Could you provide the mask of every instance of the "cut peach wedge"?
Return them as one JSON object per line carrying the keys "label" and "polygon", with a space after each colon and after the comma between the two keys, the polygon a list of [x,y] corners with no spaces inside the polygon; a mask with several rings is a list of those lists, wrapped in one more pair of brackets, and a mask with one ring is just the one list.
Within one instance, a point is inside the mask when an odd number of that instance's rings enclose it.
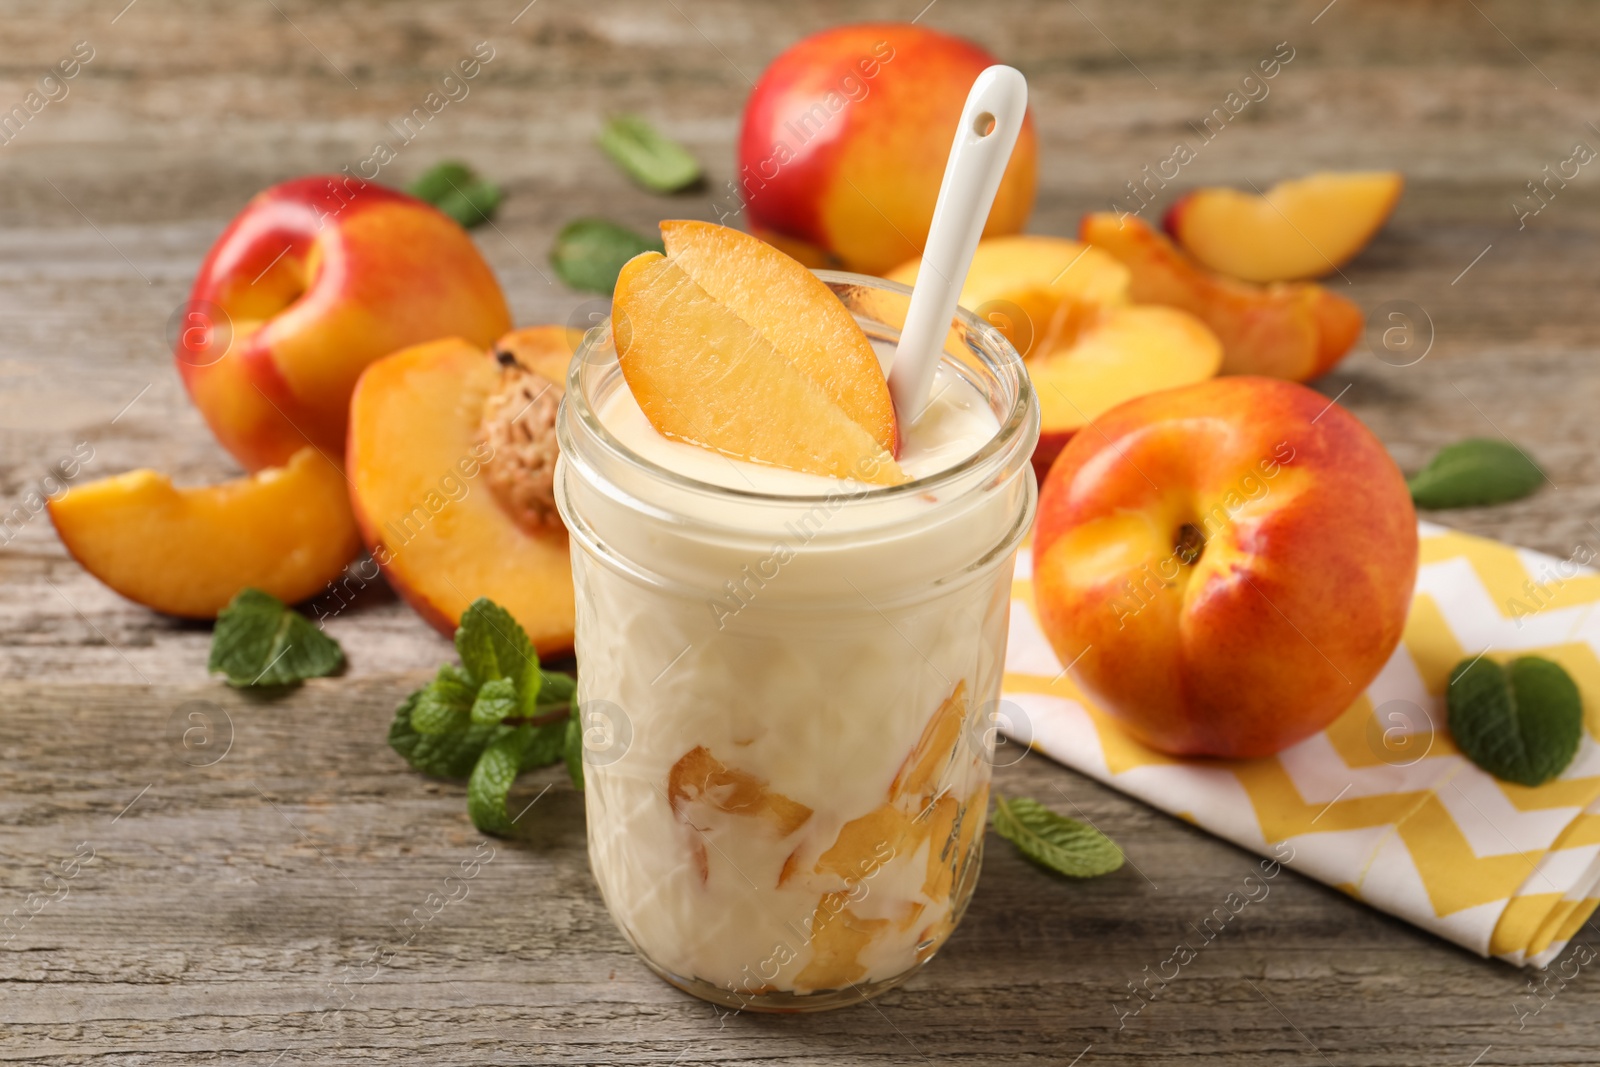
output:
{"label": "cut peach wedge", "polygon": [[49,505],[50,516],[68,552],[94,576],[127,598],[169,615],[212,619],[242,589],[253,586],[292,604],[316,594],[340,573],[361,548],[342,471],[310,445],[294,454],[286,464],[220,485],[177,489],[166,476],[150,470],[138,470],[74,487]]}
{"label": "cut peach wedge", "polygon": [[1164,305],[1187,311],[1203,321],[1222,342],[1224,374],[1249,374],[1303,381],[1322,375],[1343,357],[1360,334],[1363,318],[1355,304],[1313,283],[1277,283],[1261,286],[1218,275],[1198,264],[1164,236],[1137,217],[1094,212],[1083,217],[1079,238],[1112,254],[1129,268],[1132,277],[1131,294],[1135,302]]}
{"label": "cut peach wedge", "polygon": [[1028,360],[1028,369],[1041,406],[1041,435],[1034,456],[1035,469],[1045,472],[1073,434],[1099,415],[1125,401],[1162,389],[1188,385],[1214,377],[1222,363],[1222,346],[1215,334],[1193,315],[1166,306],[1136,305],[1109,310],[1083,330],[1069,347]]}
{"label": "cut peach wedge", "polygon": [[[1054,237],[1028,235],[989,238],[979,242],[958,303],[1001,331],[1024,358],[1056,347],[1102,309],[1129,302],[1130,275],[1126,267],[1107,252],[1075,241]],[[921,264],[920,256],[899,266],[884,276],[889,280],[914,286]]]}
{"label": "cut peach wedge", "polygon": [[668,255],[646,252],[625,264],[613,293],[613,332],[622,373],[640,408],[658,432],[732,457],[822,475],[888,485],[906,480],[894,459],[898,432],[883,370],[869,340],[844,305],[805,267],[757,238],[707,223],[667,222],[661,226]]}
{"label": "cut peach wedge", "polygon": [[569,651],[573,641],[574,601],[567,538],[553,503],[554,419],[569,359],[582,336],[559,325],[513,330],[490,351],[456,338],[406,348],[366,367],[352,397],[347,455],[351,497],[363,540],[394,590],[442,634],[452,634],[464,609],[477,597],[490,597],[519,621],[542,656]]}
{"label": "cut peach wedge", "polygon": [[1166,214],[1164,227],[1190,255],[1207,268],[1245,281],[1268,282],[1316,278],[1333,273],[1360,252],[1388,219],[1400,197],[1405,182],[1397,172],[1324,172],[1276,184],[1262,195],[1219,186],[1199,189],[1182,196]]}

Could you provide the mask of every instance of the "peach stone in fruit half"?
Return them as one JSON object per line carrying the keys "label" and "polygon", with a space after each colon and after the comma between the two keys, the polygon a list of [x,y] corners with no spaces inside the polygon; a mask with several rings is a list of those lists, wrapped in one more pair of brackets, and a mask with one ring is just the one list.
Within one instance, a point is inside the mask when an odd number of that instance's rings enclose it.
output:
{"label": "peach stone in fruit half", "polygon": [[1415,583],[1419,550],[1415,514],[1405,480],[1379,441],[1356,418],[1320,394],[1297,384],[1256,377],[1231,377],[1141,397],[1110,410],[1066,446],[1041,490],[1033,544],[1035,602],[1044,634],[1091,698],[1146,744],[1168,753],[1242,758],[1270,755],[1324,728],[1357,700],[1392,654],[1402,635]]}
{"label": "peach stone in fruit half", "polygon": [[568,363],[582,336],[563,327],[544,325],[511,332],[488,351],[461,339],[448,339],[405,349],[367,367],[352,396],[347,463],[355,512],[363,539],[394,590],[444,635],[453,633],[465,608],[477,597],[489,597],[506,608],[523,626],[541,656],[570,650],[574,633],[574,599],[566,534],[553,502],[554,422]]}
{"label": "peach stone in fruit half", "polygon": [[1164,227],[1190,255],[1209,269],[1245,281],[1268,282],[1315,278],[1333,273],[1363,250],[1391,214],[1403,190],[1403,177],[1395,172],[1320,173],[1276,184],[1262,195],[1223,187],[1198,188],[1179,199],[1165,216]]}
{"label": "peach stone in fruit half", "polygon": [[618,278],[612,312],[613,332],[622,373],[636,401],[657,432],[733,457],[810,473],[878,484],[898,484],[906,479],[894,460],[898,430],[885,378],[870,340],[829,288],[801,264],[759,239],[709,223],[667,222],[662,227],[667,256],[648,251],[627,262]]}
{"label": "peach stone in fruit half", "polygon": [[1085,214],[1080,226],[1080,238],[1111,253],[1132,271],[1131,295],[1136,302],[1165,305],[1187,311],[1203,321],[1223,343],[1223,374],[1255,374],[1300,381],[1322,376],[1344,357],[1360,334],[1364,318],[1354,303],[1313,283],[1282,283],[1260,286],[1215,274],[1199,264],[1139,218],[1108,213]]}
{"label": "peach stone in fruit half", "polygon": [[242,589],[253,586],[292,604],[313,596],[341,573],[361,547],[342,471],[316,449],[308,447],[294,454],[286,465],[218,485],[193,488],[176,488],[166,476],[150,470],[138,470],[74,487],[48,505],[51,518],[68,552],[91,574],[123,596],[161,612],[189,618],[213,618]]}

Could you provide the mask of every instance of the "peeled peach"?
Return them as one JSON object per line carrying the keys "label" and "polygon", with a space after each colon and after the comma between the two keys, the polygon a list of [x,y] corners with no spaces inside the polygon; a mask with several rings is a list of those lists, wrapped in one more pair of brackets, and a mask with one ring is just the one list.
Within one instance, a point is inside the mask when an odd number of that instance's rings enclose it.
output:
{"label": "peeled peach", "polygon": [[478,596],[493,599],[516,617],[541,655],[571,650],[575,606],[566,535],[553,503],[554,419],[567,365],[579,339],[576,331],[545,325],[511,332],[490,351],[456,338],[406,348],[369,366],[359,378],[351,403],[347,464],[355,513],[362,537],[394,590],[441,633],[452,634],[463,611]]}
{"label": "peeled peach", "polygon": [[1136,302],[1166,305],[1189,312],[1204,322],[1222,342],[1222,373],[1249,374],[1304,381],[1326,374],[1348,351],[1361,332],[1363,318],[1356,304],[1313,283],[1277,283],[1261,286],[1218,275],[1201,266],[1138,217],[1094,212],[1083,217],[1079,238],[1112,254],[1132,271],[1131,295]]}
{"label": "peeled peach", "polygon": [[893,458],[897,431],[884,373],[865,334],[831,290],[797,262],[762,241],[708,224],[672,224],[663,227],[670,255],[646,252],[627,262],[618,278],[611,315],[620,368],[636,402],[658,433],[734,457],[800,471],[879,484],[898,484],[906,479]]}
{"label": "peeled peach", "polygon": [[48,505],[51,518],[68,552],[94,576],[125,597],[167,614],[193,618],[213,618],[242,588],[255,587],[291,603],[311,597],[339,575],[361,546],[340,468],[312,447],[295,452],[286,465],[222,484],[193,488],[175,488],[165,475],[143,469],[76,486]]}
{"label": "peeled peach", "polygon": [[1390,216],[1403,190],[1403,176],[1394,172],[1321,173],[1278,183],[1261,195],[1223,187],[1197,189],[1180,198],[1167,213],[1164,227],[1192,257],[1211,270],[1246,281],[1267,282],[1314,278],[1333,273],[1361,251]]}

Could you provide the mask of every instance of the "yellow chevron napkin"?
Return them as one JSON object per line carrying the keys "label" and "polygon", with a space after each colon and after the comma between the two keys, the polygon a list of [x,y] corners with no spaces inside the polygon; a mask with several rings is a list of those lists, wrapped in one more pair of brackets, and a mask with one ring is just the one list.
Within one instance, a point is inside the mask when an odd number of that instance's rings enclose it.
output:
{"label": "yellow chevron napkin", "polygon": [[[1083,697],[1053,654],[1034,613],[1029,550],[1019,554],[1003,697],[1014,705],[1007,732],[1066,765],[1261,855],[1293,855],[1286,865],[1484,956],[1542,968],[1552,961],[1600,903],[1600,617],[1600,575],[1581,564],[1594,556],[1584,545],[1565,560],[1422,523],[1419,579],[1402,644],[1360,700],[1324,731],[1272,757],[1241,762],[1173,758],[1144,747]],[[1534,652],[1562,664],[1584,695],[1586,730],[1575,760],[1559,778],[1533,789],[1499,781],[1466,760],[1449,736],[1444,698],[1449,672],[1460,660],[1483,653],[1497,659]]]}

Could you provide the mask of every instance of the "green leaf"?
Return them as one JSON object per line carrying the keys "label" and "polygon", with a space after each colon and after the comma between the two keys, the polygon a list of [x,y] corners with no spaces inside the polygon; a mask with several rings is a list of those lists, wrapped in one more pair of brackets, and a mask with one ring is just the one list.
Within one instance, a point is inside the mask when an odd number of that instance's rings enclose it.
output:
{"label": "green leaf", "polygon": [[563,757],[572,783],[579,791],[584,791],[583,750],[583,732],[578,715],[572,715],[565,724],[565,732]]}
{"label": "green leaf", "polygon": [[499,736],[509,732],[509,728],[498,725],[470,725],[463,729],[437,735],[419,734],[412,725],[412,713],[424,690],[415,690],[398,708],[389,731],[388,742],[417,771],[435,777],[457,779],[466,778],[471,772],[484,748]]}
{"label": "green leaf", "polygon": [[557,672],[541,672],[541,685],[538,696],[538,705],[542,712],[550,711],[559,706],[570,706],[575,696],[576,681],[572,676]]}
{"label": "green leaf", "polygon": [[479,724],[498,723],[517,712],[517,695],[515,685],[510,679],[500,678],[485,682],[478,691],[470,712],[471,722]]}
{"label": "green leaf", "polygon": [[566,225],[559,233],[550,254],[550,261],[563,282],[574,289],[612,295],[620,270],[633,257],[646,251],[664,252],[664,246],[659,240],[647,237],[618,224],[599,218],[580,218]]}
{"label": "green leaf", "polygon": [[1560,665],[1541,657],[1525,656],[1512,660],[1506,668],[1484,657],[1460,663],[1451,673],[1447,696],[1449,726],[1457,744],[1473,763],[1500,779],[1532,788],[1557,776],[1569,765],[1580,743],[1583,726],[1582,698],[1576,684]]}
{"label": "green leaf", "polygon": [[659,133],[645,119],[630,115],[618,115],[609,120],[602,129],[598,141],[602,149],[633,179],[646,188],[659,193],[673,193],[693,184],[701,178],[701,167],[695,158],[681,145]]}
{"label": "green leaf", "polygon": [[229,684],[238,687],[287,685],[333,673],[343,662],[343,654],[338,644],[305,618],[273,596],[258,589],[248,588],[241,590],[218,615],[208,661],[208,672],[225,672]]}
{"label": "green leaf", "polygon": [[498,679],[509,679],[515,685],[520,707],[531,715],[536,707],[541,677],[537,656],[523,629],[509,612],[487,598],[479,598],[470,605],[462,615],[455,637],[455,644],[464,668],[479,685]]}
{"label": "green leaf", "polygon": [[521,769],[525,771],[551,765],[564,759],[567,719],[534,728],[520,761]]}
{"label": "green leaf", "polygon": [[1089,878],[1111,873],[1123,865],[1124,855],[1117,845],[1093,827],[1055,813],[1029,798],[1008,798],[998,794],[991,825],[1000,836],[1014,843],[1025,858],[1042,867],[1072,878]]}
{"label": "green leaf", "polygon": [[1546,481],[1544,473],[1524,451],[1504,439],[1470,438],[1445,447],[1420,471],[1408,480],[1415,505],[1430,509],[1443,509],[1497,504],[1519,499],[1531,493]]}
{"label": "green leaf", "polygon": [[506,808],[506,798],[521,769],[521,758],[527,742],[526,733],[531,732],[530,727],[522,727],[499,738],[484,749],[472,771],[468,781],[468,811],[474,825],[482,832],[503,836],[510,834],[512,827]]}
{"label": "green leaf", "polygon": [[447,665],[441,667],[434,680],[420,690],[412,712],[412,727],[421,735],[437,735],[466,729],[469,724],[477,688],[470,677],[458,667]]}
{"label": "green leaf", "polygon": [[499,187],[482,179],[470,168],[458,161],[442,161],[408,186],[408,192],[438,208],[466,228],[471,228],[488,220],[497,209],[502,197]]}

